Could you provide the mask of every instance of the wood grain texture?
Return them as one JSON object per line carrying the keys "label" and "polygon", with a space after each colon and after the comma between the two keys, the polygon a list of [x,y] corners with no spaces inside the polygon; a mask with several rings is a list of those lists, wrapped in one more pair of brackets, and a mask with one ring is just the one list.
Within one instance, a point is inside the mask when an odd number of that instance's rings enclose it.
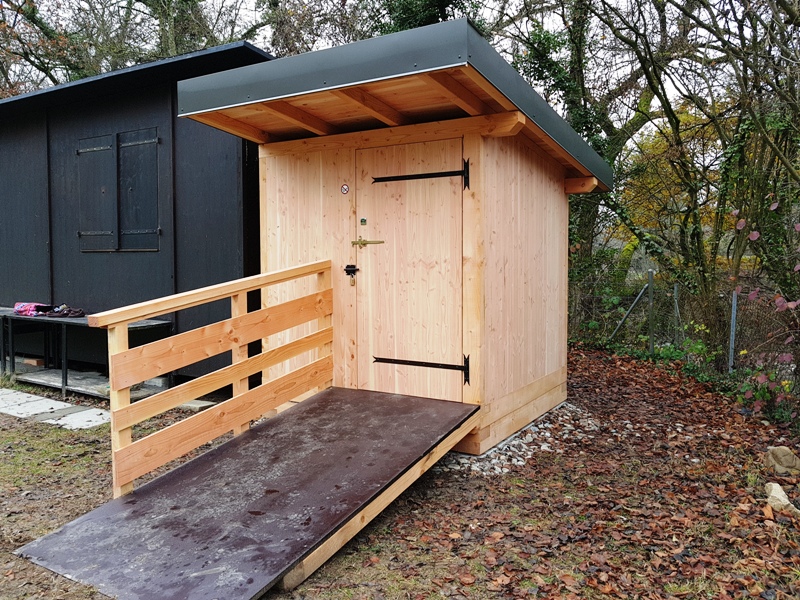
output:
{"label": "wood grain texture", "polygon": [[423,367],[375,363],[373,357],[453,364],[463,364],[461,311],[462,199],[463,182],[461,177],[454,177],[372,183],[375,177],[460,170],[463,165],[462,139],[456,139],[361,150],[357,152],[357,204],[358,232],[363,238],[385,242],[359,249],[357,261],[360,269],[357,288],[358,338],[358,388],[461,402],[464,384],[462,372]]}
{"label": "wood grain texture", "polygon": [[464,135],[463,146],[464,158],[470,162],[470,186],[463,194],[462,303],[463,354],[470,357],[470,384],[463,389],[463,401],[474,404],[481,404],[485,396],[484,350],[485,320],[485,227],[484,204],[487,200],[487,191],[484,186],[483,138],[476,134]]}
{"label": "wood grain texture", "polygon": [[[132,491],[135,478],[217,437],[226,430],[241,433],[247,429],[251,420],[320,385],[328,385],[332,379],[333,361],[330,351],[333,335],[330,320],[333,304],[329,261],[244,279],[146,303],[113,311],[105,316],[112,324],[108,327],[109,347],[109,375],[111,383],[111,425],[113,492],[116,498]],[[128,349],[128,316],[147,310],[162,310],[166,306],[194,306],[200,303],[199,297],[211,302],[227,298],[231,307],[231,319],[132,349]],[[221,348],[231,351],[234,360],[229,366],[130,406],[130,385],[150,377],[152,372],[166,372],[207,357]],[[210,410],[216,417],[196,415],[140,440],[132,441],[132,425],[189,400],[229,385],[235,397]],[[313,282],[319,291],[268,309],[247,313],[247,292],[255,285],[280,285],[297,278],[315,276]],[[268,381],[257,388],[263,393],[273,394],[273,398],[260,398],[249,389],[248,376],[279,362],[285,362],[300,353],[313,353],[321,347],[323,356],[313,363],[276,381]],[[249,358],[247,343],[308,321],[324,325],[323,329],[310,336],[292,341],[270,352]]]}
{"label": "wood grain texture", "polygon": [[[132,438],[132,429],[127,426],[120,426],[115,420],[115,412],[123,410],[130,405],[130,388],[110,390],[111,428],[112,466],[112,482],[113,494],[115,498],[131,492],[133,488],[133,484],[120,477],[118,461],[113,460],[113,453],[131,444]],[[127,324],[108,328],[108,343],[109,363],[115,353],[127,351],[129,344]],[[114,372],[113,367],[109,367],[111,376]]]}
{"label": "wood grain texture", "polygon": [[294,397],[320,385],[331,378],[333,362],[332,357],[328,356],[270,382],[258,386],[247,392],[194,415],[120,449],[113,453],[118,477],[123,485],[131,483],[137,478],[170,461],[218,437],[244,422],[257,419],[267,411],[274,409]]}
{"label": "wood grain texture", "polygon": [[486,427],[481,426],[477,433],[473,433],[466,436],[453,449],[460,452],[477,455],[483,454],[508,437],[562,403],[566,398],[566,383],[562,383],[544,393],[537,398],[524,404],[511,413]]}
{"label": "wood grain texture", "polygon": [[129,427],[177,407],[184,403],[219,390],[234,381],[242,379],[302,354],[330,344],[333,340],[333,328],[329,327],[269,350],[166,390],[113,412],[116,426],[122,428]]}
{"label": "wood grain texture", "polygon": [[516,106],[492,84],[472,66],[468,66],[458,69],[459,74],[467,78],[502,107],[506,111],[512,111],[516,110]]}
{"label": "wood grain texture", "polygon": [[485,335],[482,354],[485,391],[481,432],[468,438],[460,447],[483,451],[485,438],[500,441],[525,424],[516,419],[504,417],[509,414],[526,415],[525,403],[536,405],[538,396],[550,394],[550,389],[565,380],[567,341],[566,324],[568,204],[563,189],[564,168],[541,152],[514,138],[484,138],[483,143],[483,186],[488,196],[484,204],[485,250]]}
{"label": "wood grain texture", "polygon": [[419,76],[425,78],[438,88],[439,92],[471,116],[490,114],[494,112],[491,108],[473,93],[468,90],[449,74],[438,72],[434,72]]}
{"label": "wood grain texture", "polygon": [[386,124],[392,126],[396,126],[410,124],[409,119],[396,109],[360,88],[344,88],[346,89],[335,90],[331,92],[336,97],[343,100],[354,103],[360,107],[366,112]]}
{"label": "wood grain texture", "polygon": [[343,148],[371,148],[394,144],[414,143],[454,138],[469,134],[478,134],[487,137],[498,137],[513,136],[522,130],[526,122],[523,114],[517,110],[511,112],[462,118],[360,132],[339,134],[339,135],[265,144],[260,146],[259,152],[261,157],[288,154],[301,155],[310,152]]}
{"label": "wood grain texture", "polygon": [[[350,285],[350,278],[343,273],[345,265],[355,263],[356,253],[351,244],[355,231],[355,194],[353,149],[337,149],[304,154],[269,156],[261,159],[263,180],[261,199],[262,229],[262,269],[273,270],[308,261],[331,259],[331,284],[334,290],[333,325],[339,334],[334,341],[334,386],[355,387],[355,287]],[[283,302],[287,298],[314,290],[312,281],[287,286],[277,286],[261,299],[268,304]],[[304,335],[310,330],[310,326],[291,334]],[[274,338],[269,343],[281,343],[281,338]],[[299,359],[292,364],[293,369],[303,361]]]}
{"label": "wood grain texture", "polygon": [[[231,320],[238,319],[247,313],[247,293],[234,294],[231,298]],[[247,343],[241,342],[238,346],[234,346],[231,351],[231,360],[232,364],[238,363],[248,358],[248,347]],[[233,378],[232,383],[232,391],[234,396],[240,395],[249,389],[249,381],[247,377]],[[249,429],[249,422],[245,422],[238,427],[234,428],[234,434],[238,435]]]}
{"label": "wood grain texture", "polygon": [[286,302],[276,306],[249,313],[159,340],[113,355],[110,359],[113,370],[110,374],[110,382],[112,389],[124,388],[157,376],[173,371],[227,351],[243,352],[245,359],[249,343],[321,317],[331,315],[333,308],[333,291],[329,289]]}
{"label": "wood grain texture", "polygon": [[575,194],[590,193],[596,190],[600,186],[598,179],[594,177],[584,177],[582,178],[569,178],[565,180],[565,193],[570,194]]}
{"label": "wood grain texture", "polygon": [[304,110],[285,101],[279,100],[266,103],[255,104],[252,106],[258,110],[275,114],[289,122],[299,126],[318,135],[329,135],[337,133],[337,128],[330,123]]}
{"label": "wood grain texture", "polygon": [[272,140],[271,136],[263,130],[253,125],[231,117],[222,112],[215,112],[211,113],[204,113],[193,115],[189,118],[229,133],[257,143],[266,143]]}
{"label": "wood grain texture", "polygon": [[273,272],[267,272],[249,277],[168,296],[94,314],[87,317],[89,325],[93,327],[109,327],[113,325],[125,324],[162,315],[242,293],[316,274],[331,268],[331,260],[321,260],[307,264],[303,264]]}

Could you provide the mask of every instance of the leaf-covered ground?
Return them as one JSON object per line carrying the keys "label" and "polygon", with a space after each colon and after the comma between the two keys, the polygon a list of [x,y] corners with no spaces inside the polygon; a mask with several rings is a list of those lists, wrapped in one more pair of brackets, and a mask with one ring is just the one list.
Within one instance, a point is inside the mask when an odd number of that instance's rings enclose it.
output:
{"label": "leaf-covered ground", "polygon": [[[800,497],[797,478],[780,478],[763,468],[763,453],[769,445],[798,446],[785,430],[740,413],[736,404],[670,369],[577,347],[570,352],[569,404],[546,415],[529,445],[535,450],[525,464],[492,478],[456,471],[428,473],[326,565],[294,592],[270,592],[269,600],[296,598],[736,598],[800,598],[800,539],[797,521],[766,506],[764,484],[771,480],[782,484],[791,498]],[[79,439],[87,447],[68,459],[79,464],[76,469],[40,468],[30,481],[0,479],[0,508],[3,512],[0,564],[0,598],[100,598],[98,594],[11,556],[9,550],[103,501],[108,484],[107,465],[93,452],[106,441]],[[0,450],[21,442],[34,455],[36,443],[13,441],[14,433],[30,435],[32,425],[9,418],[0,422]]]}

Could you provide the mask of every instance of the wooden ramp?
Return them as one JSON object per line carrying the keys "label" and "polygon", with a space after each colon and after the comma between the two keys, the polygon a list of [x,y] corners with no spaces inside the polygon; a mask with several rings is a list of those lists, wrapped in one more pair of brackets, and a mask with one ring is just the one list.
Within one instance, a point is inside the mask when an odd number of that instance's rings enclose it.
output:
{"label": "wooden ramp", "polygon": [[97,587],[101,592],[123,599],[170,599],[256,598],[280,582],[289,589],[300,583],[477,425],[479,406],[413,397],[330,387],[298,405],[128,494],[96,509],[56,531],[19,549],[16,553],[69,578]]}

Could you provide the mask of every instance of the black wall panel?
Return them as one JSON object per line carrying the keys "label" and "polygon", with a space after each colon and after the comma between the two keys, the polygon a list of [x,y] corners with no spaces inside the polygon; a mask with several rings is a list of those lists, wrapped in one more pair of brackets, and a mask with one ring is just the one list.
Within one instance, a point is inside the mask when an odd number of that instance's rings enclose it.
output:
{"label": "black wall panel", "polygon": [[[175,118],[175,225],[180,234],[176,239],[176,281],[178,291],[190,290],[242,277],[244,273],[244,251],[242,188],[242,158],[244,142],[239,138],[191,120]],[[230,317],[230,303],[220,302],[183,311],[177,317],[177,330],[184,331]],[[229,363],[231,358],[227,354],[183,371],[183,375],[198,375]]]}
{"label": "black wall panel", "polygon": [[0,306],[11,306],[18,301],[51,302],[50,280],[47,132],[47,122],[44,114],[20,115],[14,119],[0,122]]}
{"label": "black wall panel", "polygon": [[[175,293],[173,220],[172,109],[171,86],[164,86],[140,89],[131,94],[87,100],[80,105],[55,107],[50,112],[50,152],[52,213],[53,301],[95,312]],[[87,190],[82,190],[83,160],[90,155],[100,156],[103,152],[79,152],[89,138],[106,139],[113,148],[113,157],[101,166],[116,170],[112,175],[104,174],[102,184],[106,192],[98,195],[98,201],[106,202],[105,217],[114,212],[108,227],[113,227],[115,242],[111,244],[87,246],[81,231]]]}

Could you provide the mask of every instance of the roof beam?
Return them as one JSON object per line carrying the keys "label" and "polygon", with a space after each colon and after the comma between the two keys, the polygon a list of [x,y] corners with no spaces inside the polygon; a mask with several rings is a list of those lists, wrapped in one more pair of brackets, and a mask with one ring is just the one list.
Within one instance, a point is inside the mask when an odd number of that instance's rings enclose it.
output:
{"label": "roof beam", "polygon": [[583,177],[581,178],[569,178],[565,179],[565,192],[568,194],[580,194],[593,192],[598,188],[599,184],[597,177]]}
{"label": "roof beam", "polygon": [[345,89],[333,90],[332,94],[339,98],[356,104],[372,116],[390,126],[406,125],[412,123],[409,119],[399,111],[390,106],[374,96],[359,88],[347,88]]}
{"label": "roof beam", "polygon": [[451,101],[470,115],[474,116],[493,113],[494,111],[479,98],[447,73],[439,72],[422,74],[421,77],[431,82]]}
{"label": "roof beam", "polygon": [[507,111],[517,110],[515,104],[510,100],[472,66],[468,66],[460,69],[460,73],[469,78],[474,84],[480,88],[496,102]]}
{"label": "roof beam", "polygon": [[286,141],[262,145],[259,150],[259,157],[273,156],[351,147],[371,148],[398,143],[406,144],[458,137],[472,133],[479,134],[486,137],[504,137],[513,136],[523,131],[526,117],[520,112],[513,111],[508,113],[500,113],[433,122],[347,133],[331,136]]}
{"label": "roof beam", "polygon": [[292,105],[285,101],[273,101],[268,103],[254,104],[252,108],[275,115],[282,119],[318,135],[329,135],[338,133],[338,129],[331,124],[303,110]]}
{"label": "roof beam", "polygon": [[220,112],[212,112],[210,113],[201,113],[193,115],[189,118],[226,132],[260,144],[276,141],[266,132],[253,126],[240,121]]}

